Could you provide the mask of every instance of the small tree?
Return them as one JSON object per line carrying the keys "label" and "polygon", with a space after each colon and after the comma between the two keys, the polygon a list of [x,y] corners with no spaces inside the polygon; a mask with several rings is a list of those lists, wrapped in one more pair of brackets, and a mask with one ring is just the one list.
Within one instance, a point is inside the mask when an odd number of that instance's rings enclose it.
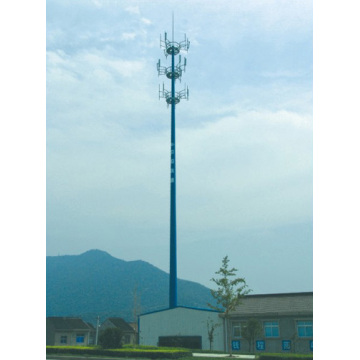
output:
{"label": "small tree", "polygon": [[243,324],[241,332],[242,337],[248,341],[249,345],[249,350],[251,353],[255,353],[255,341],[256,337],[260,335],[262,332],[262,326],[260,322],[255,319],[250,319],[244,324]]}
{"label": "small tree", "polygon": [[121,348],[122,346],[122,342],[123,332],[118,328],[108,328],[101,332],[101,333],[99,337],[99,344],[105,349],[114,349]]}
{"label": "small tree", "polygon": [[229,313],[235,310],[237,306],[241,304],[241,299],[251,291],[248,287],[244,278],[240,278],[236,277],[236,272],[239,271],[235,268],[229,268],[229,261],[228,256],[225,256],[222,261],[222,265],[218,271],[215,274],[219,275],[219,278],[212,278],[211,281],[215,283],[218,287],[216,290],[211,290],[211,295],[216,299],[217,306],[215,306],[208,304],[211,308],[224,312],[225,325],[227,332],[227,341],[230,357],[232,354],[230,330]]}
{"label": "small tree", "polygon": [[217,326],[218,328],[219,324],[213,324],[215,323],[211,320],[208,320],[207,322],[207,326],[208,338],[210,345],[210,350],[212,350],[212,344],[214,340],[214,332]]}

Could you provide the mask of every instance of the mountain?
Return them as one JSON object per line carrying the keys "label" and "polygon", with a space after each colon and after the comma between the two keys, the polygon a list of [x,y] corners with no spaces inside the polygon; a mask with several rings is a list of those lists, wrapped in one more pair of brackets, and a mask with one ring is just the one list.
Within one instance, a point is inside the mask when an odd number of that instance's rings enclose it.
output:
{"label": "mountain", "polygon": [[[144,261],[126,261],[118,259],[103,251],[97,250],[91,250],[79,255],[47,256],[46,263],[46,288],[47,302],[46,316],[81,316],[84,320],[95,324],[98,315],[102,321],[109,317],[121,317],[128,321],[134,321],[134,308],[137,307],[140,314],[167,308],[169,301],[169,274]],[[178,305],[200,308],[208,308],[207,303],[215,303],[209,289],[197,283],[178,279]]]}

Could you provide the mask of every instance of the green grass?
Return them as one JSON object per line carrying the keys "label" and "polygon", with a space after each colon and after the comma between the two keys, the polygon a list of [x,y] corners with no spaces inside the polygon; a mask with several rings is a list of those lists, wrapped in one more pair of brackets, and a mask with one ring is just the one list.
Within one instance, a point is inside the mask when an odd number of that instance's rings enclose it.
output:
{"label": "green grass", "polygon": [[191,357],[191,351],[181,348],[150,347],[138,346],[128,346],[118,349],[102,349],[101,346],[46,346],[46,354],[80,355],[91,356],[110,356],[126,358],[130,358],[159,359],[177,359],[185,357]]}
{"label": "green grass", "polygon": [[[149,346],[135,345],[125,345],[121,348],[115,349],[105,349],[108,350],[125,351],[129,352],[133,351],[135,352],[140,351],[144,352],[149,351],[149,352],[153,351],[166,352],[189,352],[189,350],[184,348],[164,347]],[[65,349],[88,350],[93,350],[102,349],[102,347],[100,346],[51,346],[47,345],[46,348],[49,349],[60,349],[58,350]]]}
{"label": "green grass", "polygon": [[[100,355],[115,356],[126,358],[130,358],[137,357],[135,358],[166,359],[176,359],[181,358],[181,360],[218,360],[211,357],[198,357],[190,355],[192,352],[207,353],[212,353],[216,354],[220,352],[216,351],[200,350],[192,350],[181,348],[134,345],[125,345],[119,349],[103,349],[99,346],[46,346],[47,353],[70,354],[74,354],[90,356],[92,355],[96,356]],[[258,354],[256,354],[256,359],[261,360],[309,360],[313,359],[313,354],[275,353],[264,353]]]}
{"label": "green grass", "polygon": [[191,350],[183,348],[167,347],[160,347],[144,345],[125,345],[121,348],[124,350],[143,351],[157,351],[176,352],[187,352],[191,351]]}
{"label": "green grass", "polygon": [[308,360],[313,359],[313,354],[305,354],[285,353],[261,353],[263,354],[259,354],[259,360],[282,360],[282,359],[286,360],[295,359],[299,359]]}
{"label": "green grass", "polygon": [[100,347],[92,346],[58,346],[46,345],[46,348],[49,349],[68,349],[85,350],[89,350],[100,349]]}

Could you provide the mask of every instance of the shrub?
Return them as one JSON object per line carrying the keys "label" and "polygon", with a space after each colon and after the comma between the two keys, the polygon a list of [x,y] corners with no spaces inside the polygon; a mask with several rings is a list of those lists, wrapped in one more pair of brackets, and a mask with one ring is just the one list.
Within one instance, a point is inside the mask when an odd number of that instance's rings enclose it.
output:
{"label": "shrub", "polygon": [[116,349],[121,348],[122,344],[122,342],[123,332],[118,328],[108,328],[101,332],[101,333],[99,337],[99,343],[103,349]]}

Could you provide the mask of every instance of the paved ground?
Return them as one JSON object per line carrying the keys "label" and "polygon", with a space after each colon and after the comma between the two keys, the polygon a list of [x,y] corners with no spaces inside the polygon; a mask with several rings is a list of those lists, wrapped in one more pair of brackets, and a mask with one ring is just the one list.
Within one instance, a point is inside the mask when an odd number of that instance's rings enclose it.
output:
{"label": "paved ground", "polygon": [[[126,359],[125,358],[105,357],[107,356],[98,357],[90,356],[92,357],[86,356],[75,356],[65,355],[51,354],[47,354],[46,357],[47,359],[58,360],[62,360],[71,358],[71,360],[81,360],[85,359],[98,360],[115,360],[119,359],[124,360]],[[193,353],[193,356],[198,357],[205,357],[224,358],[229,357],[229,354],[221,354],[201,353]],[[232,357],[234,358],[243,359],[255,359],[255,355],[233,355]],[[135,359],[130,359],[132,360],[137,360]]]}
{"label": "paved ground", "polygon": [[[118,360],[121,358],[109,357],[104,357],[106,356],[100,357],[91,356],[63,355],[51,354],[47,354],[46,357],[46,359],[57,360],[82,360],[86,359],[97,360]],[[126,358],[122,358],[122,360],[126,360]],[[137,359],[132,359],[135,360]]]}
{"label": "paved ground", "polygon": [[[193,356],[200,357],[209,357],[220,358],[224,358],[229,357],[229,354],[216,354],[198,353],[193,353]],[[237,355],[232,355],[233,358],[248,359],[255,359],[255,355],[239,355],[235,354]]]}

